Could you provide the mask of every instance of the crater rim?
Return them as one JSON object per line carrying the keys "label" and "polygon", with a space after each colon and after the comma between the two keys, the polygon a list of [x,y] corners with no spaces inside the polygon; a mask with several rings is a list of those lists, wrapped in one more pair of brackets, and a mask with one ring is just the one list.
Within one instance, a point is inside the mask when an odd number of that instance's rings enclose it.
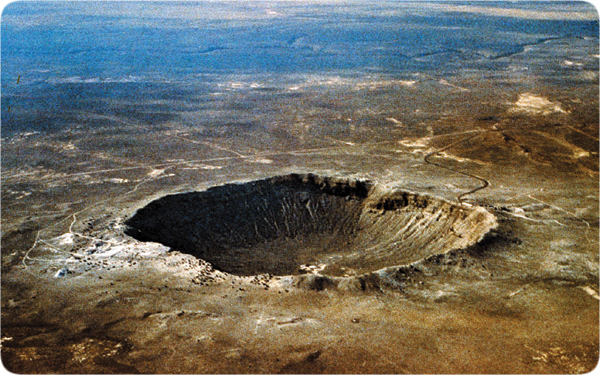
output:
{"label": "crater rim", "polygon": [[491,230],[497,227],[496,217],[483,207],[455,203],[439,197],[405,190],[399,187],[390,188],[367,179],[294,173],[245,182],[222,184],[198,191],[165,195],[140,208],[126,222],[125,233],[137,240],[158,242],[182,253],[189,254],[210,263],[214,269],[238,276],[250,276],[266,274],[277,276],[299,276],[304,274],[338,278],[356,277],[410,265],[434,255],[444,254],[476,244]]}

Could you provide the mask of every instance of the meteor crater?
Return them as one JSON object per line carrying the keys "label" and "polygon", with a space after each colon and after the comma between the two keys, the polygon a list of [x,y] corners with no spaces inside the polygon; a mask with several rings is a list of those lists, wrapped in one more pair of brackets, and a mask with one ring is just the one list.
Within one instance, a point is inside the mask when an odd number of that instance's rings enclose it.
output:
{"label": "meteor crater", "polygon": [[381,186],[370,181],[319,176],[311,174],[291,174],[251,182],[218,186],[203,191],[169,195],[156,200],[139,210],[128,220],[126,233],[139,240],[159,242],[181,252],[190,254],[210,262],[216,269],[241,276],[269,273],[273,275],[296,275],[304,273],[315,273],[331,276],[356,276],[395,266],[407,265],[430,256],[470,246],[482,239],[487,232],[496,226],[496,218],[484,208],[456,204],[440,198]]}

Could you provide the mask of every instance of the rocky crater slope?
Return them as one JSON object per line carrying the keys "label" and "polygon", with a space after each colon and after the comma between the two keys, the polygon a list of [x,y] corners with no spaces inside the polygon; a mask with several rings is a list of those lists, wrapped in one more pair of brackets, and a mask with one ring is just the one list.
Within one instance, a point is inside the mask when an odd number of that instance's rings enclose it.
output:
{"label": "rocky crater slope", "polygon": [[127,233],[138,240],[159,242],[181,252],[188,253],[208,261],[217,269],[241,276],[269,273],[273,275],[295,275],[305,273],[316,273],[332,276],[353,276],[373,272],[387,267],[406,265],[430,256],[470,246],[482,239],[485,234],[497,225],[495,217],[483,208],[455,204],[443,199],[396,189],[385,188],[368,181],[306,175],[291,174],[240,184],[230,184],[214,187],[202,192],[194,192],[166,196],[150,203],[127,221]]}

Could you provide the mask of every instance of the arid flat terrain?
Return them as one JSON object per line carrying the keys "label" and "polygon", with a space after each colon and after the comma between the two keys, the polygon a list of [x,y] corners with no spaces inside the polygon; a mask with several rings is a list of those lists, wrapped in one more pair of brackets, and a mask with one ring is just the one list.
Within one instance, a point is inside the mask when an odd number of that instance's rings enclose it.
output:
{"label": "arid flat terrain", "polygon": [[[488,6],[429,3],[396,5],[257,3],[247,6],[223,3],[156,4],[160,16],[131,4],[91,10],[78,5],[52,17],[19,25],[23,15],[54,11],[53,2],[34,10],[17,4],[3,12],[1,351],[4,368],[16,373],[586,373],[597,366],[599,347],[598,18],[586,3],[549,8],[499,3]],[[78,35],[100,32],[94,25],[107,25],[107,37],[85,49]],[[56,52],[32,62],[23,43],[41,52],[58,42]],[[49,45],[34,44],[38,34],[47,36]],[[176,43],[177,56],[166,53]]]}

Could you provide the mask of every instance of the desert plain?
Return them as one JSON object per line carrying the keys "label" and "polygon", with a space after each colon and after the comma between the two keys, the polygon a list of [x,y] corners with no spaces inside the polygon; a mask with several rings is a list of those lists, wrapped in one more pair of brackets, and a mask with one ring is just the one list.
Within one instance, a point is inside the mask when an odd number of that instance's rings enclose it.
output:
{"label": "desert plain", "polygon": [[3,367],[14,373],[586,373],[597,367],[599,346],[598,135],[598,14],[590,3],[410,3],[264,2],[184,3],[12,3],[2,14],[2,234],[1,353]]}

